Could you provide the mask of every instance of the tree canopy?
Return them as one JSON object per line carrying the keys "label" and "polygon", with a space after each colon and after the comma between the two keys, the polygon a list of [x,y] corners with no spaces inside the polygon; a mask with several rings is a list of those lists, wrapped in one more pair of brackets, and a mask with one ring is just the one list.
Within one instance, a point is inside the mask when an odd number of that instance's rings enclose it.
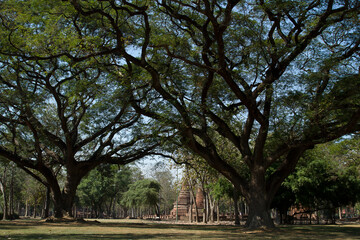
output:
{"label": "tree canopy", "polygon": [[[52,190],[54,199],[56,216],[70,213],[77,187],[81,180],[90,170],[103,163],[126,164],[151,154],[159,145],[159,140],[155,137],[149,137],[157,130],[130,106],[132,96],[129,91],[129,86],[123,82],[125,78],[116,64],[110,65],[107,56],[75,62],[68,56],[56,54],[62,49],[66,49],[76,43],[63,44],[66,39],[76,42],[66,27],[69,23],[65,16],[69,12],[61,4],[56,6],[55,1],[48,5],[37,1],[26,2],[9,1],[2,2],[1,23],[0,78],[0,155],[12,161]],[[70,50],[72,54],[79,55],[89,51],[89,47]],[[58,176],[60,172],[66,175],[64,187],[59,183]],[[4,35],[9,35],[8,42]],[[53,57],[44,57],[46,54]],[[43,15],[37,13],[48,13]]]}
{"label": "tree canopy", "polygon": [[[119,81],[126,83],[123,92],[129,94],[130,106],[155,126],[160,126],[178,135],[173,140],[176,145],[184,145],[205,159],[207,163],[228,178],[241,193],[249,204],[250,210],[246,227],[274,226],[268,212],[272,199],[283,181],[294,169],[301,155],[317,144],[327,142],[360,130],[359,55],[360,2],[351,0],[331,1],[309,1],[219,0],[183,1],[167,0],[145,1],[93,1],[87,0],[51,1],[44,4],[41,0],[23,1],[2,1],[0,46],[2,78],[15,74],[16,78],[35,77],[16,73],[23,68],[36,72],[35,79],[56,75],[64,62],[67,69],[66,74],[70,74],[73,67],[80,67],[74,73],[84,74],[83,69],[99,67],[112,82],[107,88],[114,90],[118,88]],[[231,145],[237,153],[231,161],[220,153],[224,142]],[[48,67],[54,60],[60,68],[55,71]],[[112,106],[123,107],[117,98]],[[12,82],[4,81],[8,84],[5,89],[12,89]],[[84,71],[92,79],[98,75]],[[106,117],[113,116],[110,109]],[[34,82],[33,89],[40,89]],[[38,94],[36,90],[27,95]],[[12,107],[2,111],[11,112]]]}

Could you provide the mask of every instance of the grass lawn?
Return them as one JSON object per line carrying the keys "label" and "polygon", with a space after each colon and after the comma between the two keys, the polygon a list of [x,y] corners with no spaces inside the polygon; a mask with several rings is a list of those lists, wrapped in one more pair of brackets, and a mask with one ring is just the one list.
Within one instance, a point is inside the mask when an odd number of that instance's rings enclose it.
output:
{"label": "grass lawn", "polygon": [[91,239],[188,239],[280,239],[313,239],[317,240],[324,239],[360,239],[360,225],[306,225],[284,226],[278,227],[274,230],[257,230],[251,231],[241,227],[221,225],[194,225],[166,224],[159,222],[155,222],[135,220],[97,220],[101,223],[92,222],[82,223],[47,223],[37,220],[26,220],[7,221],[0,221],[0,239],[61,239],[65,240],[72,239],[86,240]]}

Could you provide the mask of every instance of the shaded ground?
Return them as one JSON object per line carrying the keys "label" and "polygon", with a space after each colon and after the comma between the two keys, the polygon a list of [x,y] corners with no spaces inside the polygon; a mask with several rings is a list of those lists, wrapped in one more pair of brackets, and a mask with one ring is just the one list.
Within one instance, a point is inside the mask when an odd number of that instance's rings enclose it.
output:
{"label": "shaded ground", "polygon": [[49,223],[37,220],[27,220],[8,221],[0,221],[0,239],[61,239],[65,240],[72,239],[150,239],[239,239],[360,239],[360,225],[312,225],[282,226],[270,231],[266,230],[262,230],[250,231],[242,227],[238,227],[226,225],[211,225],[165,224],[158,222],[131,220],[97,220],[101,222],[91,222],[81,223],[77,222],[57,223]]}

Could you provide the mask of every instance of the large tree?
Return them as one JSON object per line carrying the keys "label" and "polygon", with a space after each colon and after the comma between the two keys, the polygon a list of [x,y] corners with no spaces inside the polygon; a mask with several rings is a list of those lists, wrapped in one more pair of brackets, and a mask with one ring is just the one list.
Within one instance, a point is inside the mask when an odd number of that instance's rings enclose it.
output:
{"label": "large tree", "polygon": [[[208,164],[227,177],[242,194],[248,203],[250,210],[246,227],[274,226],[268,211],[273,197],[283,181],[294,169],[301,155],[316,144],[326,142],[360,130],[359,61],[359,1],[343,0],[314,1],[213,0],[185,1],[169,0],[145,1],[90,1],[70,0],[57,3],[67,9],[73,5],[73,19],[66,27],[74,26],[75,32],[72,37],[80,40],[75,44],[62,44],[52,56],[67,56],[74,61],[79,61],[95,56],[108,56],[113,61],[123,64],[126,73],[132,77],[131,88],[136,91],[132,97],[136,104],[131,104],[140,113],[178,131],[179,141],[206,160]],[[241,156],[230,161],[219,153],[223,141],[231,143]],[[21,30],[15,29],[5,37],[11,41]],[[90,48],[90,52],[73,50],[76,45]],[[67,41],[62,34],[59,41],[51,41],[53,45]],[[12,43],[13,50],[21,49],[20,44]],[[40,59],[47,52],[31,56]],[[25,25],[32,28],[39,23]],[[219,134],[224,140],[218,142]],[[248,174],[243,174],[245,168]]]}
{"label": "large tree", "polygon": [[[106,86],[106,78],[102,77],[101,70],[88,69],[65,70],[64,61],[48,66],[43,62],[16,62],[16,70],[12,64],[2,68],[0,86],[1,84],[1,117],[0,155],[12,161],[52,189],[55,208],[55,216],[60,217],[64,212],[70,215],[77,187],[81,180],[90,170],[103,163],[126,164],[150,154],[159,145],[155,138],[149,138],[146,124],[142,122],[140,115],[131,109],[123,89],[119,86]],[[58,177],[60,172],[66,175],[63,190]]]}
{"label": "large tree", "polygon": [[[70,48],[73,43],[76,48],[69,50],[73,54],[91,53],[90,43],[83,43],[87,46],[78,46],[80,40],[75,38],[69,40],[68,45],[64,42],[70,35],[71,30],[75,30],[75,26],[71,29],[67,28],[76,17],[65,11],[61,5],[49,5],[34,1],[23,4],[15,1],[2,2],[1,23],[0,88],[0,155],[15,163],[21,168],[51,189],[54,202],[55,216],[60,217],[66,214],[70,215],[77,187],[84,176],[91,170],[102,163],[117,164],[126,164],[153,153],[159,145],[158,139],[150,136],[150,129],[155,130],[154,126],[149,126],[146,120],[130,106],[131,96],[128,85],[124,82],[125,77],[116,62],[110,63],[110,57],[98,57],[94,56],[83,61],[76,61],[66,54],[56,54],[64,48]],[[95,37],[89,36],[86,41],[103,41]],[[40,10],[48,13],[43,15],[37,15]],[[8,41],[2,37],[8,35]],[[58,177],[64,175],[64,180]]]}

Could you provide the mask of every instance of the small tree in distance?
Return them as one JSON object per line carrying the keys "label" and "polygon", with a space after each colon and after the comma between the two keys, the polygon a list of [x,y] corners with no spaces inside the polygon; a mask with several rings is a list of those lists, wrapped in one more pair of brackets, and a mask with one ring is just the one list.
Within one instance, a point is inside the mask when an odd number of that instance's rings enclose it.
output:
{"label": "small tree in distance", "polygon": [[144,179],[138,181],[134,183],[129,186],[129,190],[123,194],[122,200],[122,204],[130,208],[139,208],[142,210],[149,208],[153,208],[158,218],[160,216],[160,208],[159,203],[160,201],[159,196],[161,185],[157,181],[149,179]]}
{"label": "small tree in distance", "polygon": [[95,213],[96,218],[102,217],[104,211],[108,217],[115,217],[115,213],[112,211],[117,203],[121,198],[124,192],[128,190],[130,184],[133,183],[132,178],[132,172],[134,171],[134,167],[126,166],[118,166],[114,164],[112,165],[108,164],[104,164],[99,166],[91,171],[81,182],[78,189],[77,194],[79,197],[79,201],[83,208],[87,206],[91,207],[92,212]]}
{"label": "small tree in distance", "polygon": [[158,169],[153,169],[154,172],[153,177],[160,185],[161,186],[160,191],[159,200],[160,198],[160,213],[163,214],[168,215],[173,208],[173,204],[175,199],[176,199],[176,192],[174,187],[175,181],[174,177],[171,172],[168,168],[162,168]]}

